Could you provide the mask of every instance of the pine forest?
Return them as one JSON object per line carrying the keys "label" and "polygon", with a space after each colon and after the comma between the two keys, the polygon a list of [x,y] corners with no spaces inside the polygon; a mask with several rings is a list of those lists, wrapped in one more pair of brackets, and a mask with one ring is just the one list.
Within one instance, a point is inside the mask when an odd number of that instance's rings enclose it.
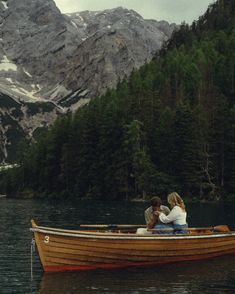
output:
{"label": "pine forest", "polygon": [[191,24],[182,23],[179,29],[173,33],[172,37],[156,55],[151,62],[132,72],[131,76],[119,82],[116,89],[111,89],[103,96],[92,99],[90,103],[73,113],[69,113],[59,118],[49,130],[40,135],[36,143],[21,142],[18,148],[18,167],[1,174],[0,186],[7,194],[20,196],[28,194],[32,196],[86,198],[105,200],[130,200],[135,198],[146,199],[152,195],[166,196],[170,191],[176,191],[189,199],[205,200],[234,199],[235,191],[235,0],[219,0],[209,6],[205,14]]}

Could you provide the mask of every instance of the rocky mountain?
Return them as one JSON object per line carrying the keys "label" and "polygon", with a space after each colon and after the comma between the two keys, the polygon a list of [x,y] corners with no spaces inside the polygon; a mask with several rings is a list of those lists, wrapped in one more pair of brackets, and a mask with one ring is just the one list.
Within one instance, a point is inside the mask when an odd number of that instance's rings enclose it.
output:
{"label": "rocky mountain", "polygon": [[23,139],[34,140],[40,134],[41,130],[49,127],[54,121],[57,117],[63,113],[53,102],[49,101],[43,103],[36,101],[37,102],[21,101],[23,100],[18,101],[15,99],[4,94],[0,94],[0,106],[1,104],[0,113],[0,162],[5,162],[7,158],[7,162],[14,162],[17,157],[17,151],[18,143]]}
{"label": "rocky mountain", "polygon": [[[119,7],[115,9],[93,12],[87,11],[65,15],[57,8],[53,0],[0,0],[0,94],[0,119],[6,123],[1,123],[0,134],[0,147],[2,154],[0,161],[7,156],[8,144],[14,144],[16,135],[8,136],[9,128],[16,130],[30,138],[38,126],[51,124],[58,113],[62,113],[69,109],[73,110],[86,103],[91,99],[102,94],[109,88],[115,87],[119,80],[129,75],[132,70],[141,66],[145,61],[149,61],[171,35],[176,26],[165,21],[145,20],[136,12]],[[38,107],[38,113],[27,112],[26,108],[33,103],[49,105],[50,110],[45,113],[40,110],[45,107]],[[15,116],[16,111],[19,115]]]}

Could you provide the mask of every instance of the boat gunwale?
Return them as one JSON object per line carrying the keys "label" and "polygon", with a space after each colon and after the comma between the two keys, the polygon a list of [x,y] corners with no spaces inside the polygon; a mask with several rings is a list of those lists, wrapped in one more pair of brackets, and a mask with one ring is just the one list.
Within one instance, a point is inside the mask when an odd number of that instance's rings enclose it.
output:
{"label": "boat gunwale", "polygon": [[119,240],[123,239],[130,240],[160,240],[158,239],[165,240],[169,240],[192,239],[203,239],[223,237],[235,237],[235,231],[225,232],[221,233],[215,232],[211,234],[198,234],[192,235],[188,234],[176,235],[169,235],[151,234],[147,235],[130,233],[131,234],[125,233],[99,232],[94,232],[78,230],[65,230],[53,228],[49,228],[37,226],[29,229],[30,231],[35,233],[36,232],[46,234],[68,237],[96,239],[114,239]]}

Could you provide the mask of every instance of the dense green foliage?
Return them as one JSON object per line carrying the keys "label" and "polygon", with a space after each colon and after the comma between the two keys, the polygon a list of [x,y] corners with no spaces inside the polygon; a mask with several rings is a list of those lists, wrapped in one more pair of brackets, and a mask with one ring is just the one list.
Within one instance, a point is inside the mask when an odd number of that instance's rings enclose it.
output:
{"label": "dense green foliage", "polygon": [[231,0],[220,0],[210,6],[205,14],[190,26],[183,24],[154,59],[139,70],[132,73],[129,79],[119,83],[116,90],[110,90],[103,96],[94,100],[74,114],[59,119],[50,130],[35,144],[26,149],[22,148],[20,162],[22,167],[9,172],[4,180],[5,189],[7,193],[11,192],[31,190],[43,195],[73,195],[73,197],[96,197],[102,199],[132,198],[139,195],[143,197],[156,193],[164,196],[168,191],[176,190],[184,195],[201,199],[215,199],[235,194],[235,103],[234,91],[235,51],[235,2]]}

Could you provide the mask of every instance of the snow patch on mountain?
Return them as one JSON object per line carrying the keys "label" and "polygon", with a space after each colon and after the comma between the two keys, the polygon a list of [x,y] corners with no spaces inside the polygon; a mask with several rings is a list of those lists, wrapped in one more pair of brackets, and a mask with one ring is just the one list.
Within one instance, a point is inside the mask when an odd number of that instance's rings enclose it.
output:
{"label": "snow patch on mountain", "polygon": [[17,65],[16,65],[9,60],[6,55],[4,55],[1,60],[0,63],[0,71],[17,71]]}
{"label": "snow patch on mountain", "polygon": [[1,1],[1,3],[3,6],[6,11],[8,8],[7,2],[5,1]]}
{"label": "snow patch on mountain", "polygon": [[51,124],[57,116],[69,111],[73,111],[106,92],[108,88],[115,88],[118,82],[129,76],[133,69],[137,69],[147,61],[150,61],[166,40],[168,40],[176,26],[165,21],[146,20],[134,11],[119,7],[102,11],[85,11],[66,14],[62,14],[53,0],[0,0],[0,118],[1,122],[0,137],[0,163],[6,156],[11,157],[15,153],[14,147],[21,137],[32,138],[37,129]]}

